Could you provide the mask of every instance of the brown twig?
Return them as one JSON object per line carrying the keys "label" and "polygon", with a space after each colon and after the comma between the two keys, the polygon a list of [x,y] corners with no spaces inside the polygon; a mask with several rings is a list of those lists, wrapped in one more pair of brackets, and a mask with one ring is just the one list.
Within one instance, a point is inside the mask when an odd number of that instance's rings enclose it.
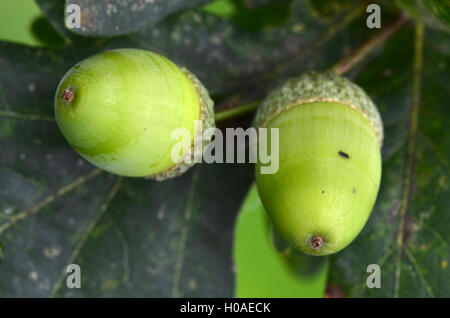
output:
{"label": "brown twig", "polygon": [[275,69],[265,75],[262,79],[264,81],[268,81],[272,79],[277,75],[283,72],[295,63],[302,58],[318,49],[331,38],[337,33],[349,24],[356,18],[364,11],[365,6],[361,5],[354,9],[340,20],[339,22],[332,27],[328,28],[322,35],[306,47],[305,49],[299,50],[295,56],[289,60],[279,64]]}
{"label": "brown twig", "polygon": [[[342,75],[348,72],[362,61],[375,49],[381,45],[394,34],[408,21],[408,17],[401,13],[400,16],[396,19],[394,23],[383,29],[377,34],[365,42],[350,54],[339,61],[331,69],[331,71],[338,75]],[[216,120],[221,121],[245,114],[255,110],[259,102],[255,101],[255,102],[246,103],[227,110],[219,111],[216,114]],[[319,42],[312,46],[316,47],[323,44]],[[277,69],[274,73],[278,73],[281,70]],[[323,38],[330,38],[327,36]],[[286,66],[282,66],[283,69]]]}
{"label": "brown twig", "polygon": [[346,73],[353,68],[358,64],[371,53],[374,49],[378,47],[382,44],[395,33],[399,30],[400,27],[408,21],[408,17],[402,13],[392,24],[385,28],[382,28],[381,31],[360,46],[351,54],[339,61],[336,65],[331,68],[331,71],[338,75],[342,75]]}

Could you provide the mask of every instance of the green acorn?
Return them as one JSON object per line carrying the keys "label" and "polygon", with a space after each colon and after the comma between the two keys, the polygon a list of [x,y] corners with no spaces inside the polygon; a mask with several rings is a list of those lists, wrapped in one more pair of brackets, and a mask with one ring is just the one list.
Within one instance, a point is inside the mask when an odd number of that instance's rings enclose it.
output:
{"label": "green acorn", "polygon": [[[193,165],[197,157],[201,156],[202,147],[193,147],[203,142],[201,137],[202,131],[214,126],[213,103],[207,91],[197,78],[187,70],[179,67],[161,55],[144,50],[132,49],[115,49],[97,54],[78,63],[65,74],[58,86],[54,102],[56,120],[62,133],[71,146],[84,158],[100,168],[119,175],[137,177],[147,177],[161,180],[179,175]],[[175,163],[173,159],[172,149],[180,141],[171,137],[176,128],[185,128],[191,133],[190,147],[181,154],[182,159]],[[195,125],[196,120],[202,120]]]}
{"label": "green acorn", "polygon": [[261,162],[256,163],[256,184],[264,207],[275,227],[286,240],[304,253],[314,255],[326,255],[338,252],[352,242],[364,226],[373,208],[379,189],[381,174],[381,149],[383,137],[383,127],[379,112],[369,96],[359,87],[345,78],[328,73],[311,72],[290,80],[271,93],[259,108],[254,121],[254,126],[258,128],[268,128],[268,140],[271,140],[270,128],[279,128],[279,170],[273,174],[261,174]]}

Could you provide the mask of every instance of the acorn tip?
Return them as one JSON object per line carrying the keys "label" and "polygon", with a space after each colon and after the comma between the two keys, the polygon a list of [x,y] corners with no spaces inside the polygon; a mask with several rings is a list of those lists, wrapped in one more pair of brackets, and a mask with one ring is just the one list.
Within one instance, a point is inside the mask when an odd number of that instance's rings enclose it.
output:
{"label": "acorn tip", "polygon": [[72,90],[68,89],[64,90],[61,96],[61,98],[70,103],[72,102],[75,96],[74,92]]}
{"label": "acorn tip", "polygon": [[312,239],[311,244],[311,248],[312,250],[316,250],[322,246],[323,244],[323,240],[320,236],[316,236]]}

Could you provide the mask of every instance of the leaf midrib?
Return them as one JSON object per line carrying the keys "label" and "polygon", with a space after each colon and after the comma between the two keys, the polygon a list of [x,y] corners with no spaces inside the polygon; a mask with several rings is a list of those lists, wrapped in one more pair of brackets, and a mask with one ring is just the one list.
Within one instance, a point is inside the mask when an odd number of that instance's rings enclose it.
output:
{"label": "leaf midrib", "polygon": [[410,122],[408,135],[407,148],[405,154],[405,162],[402,181],[403,186],[399,216],[399,220],[396,241],[397,248],[394,282],[394,297],[399,297],[399,290],[403,251],[408,256],[426,291],[431,296],[433,296],[433,292],[420,271],[412,254],[404,243],[405,225],[407,213],[411,200],[412,177],[414,172],[414,160],[416,148],[415,142],[417,133],[418,121],[418,115],[420,107],[421,89],[421,81],[423,62],[423,45],[424,23],[417,23],[415,29],[415,41],[413,74],[413,96],[412,107],[410,113]]}

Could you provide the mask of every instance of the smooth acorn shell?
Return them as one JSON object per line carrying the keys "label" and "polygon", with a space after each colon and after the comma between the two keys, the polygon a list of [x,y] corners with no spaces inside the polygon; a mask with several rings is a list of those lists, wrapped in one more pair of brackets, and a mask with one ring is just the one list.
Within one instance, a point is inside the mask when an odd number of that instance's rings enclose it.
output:
{"label": "smooth acorn shell", "polygon": [[381,174],[381,161],[380,148],[382,143],[383,133],[381,118],[375,105],[362,89],[344,78],[329,74],[311,72],[290,80],[270,94],[258,110],[255,120],[255,127],[267,127],[270,142],[270,128],[279,128],[279,170],[274,174],[260,174],[261,163],[256,163],[256,184],[264,207],[275,227],[285,239],[302,252],[313,255],[327,255],[337,252],[347,246],[360,233],[372,211],[379,189]]}
{"label": "smooth acorn shell", "polygon": [[[135,49],[117,49],[100,53],[83,60],[68,71],[59,83],[55,97],[55,117],[62,134],[72,147],[84,158],[100,168],[119,175],[137,177],[148,177],[160,180],[181,174],[192,165],[194,160],[187,164],[186,159],[194,157],[193,147],[195,143],[202,142],[199,136],[202,130],[214,126],[213,116],[213,103],[204,87],[192,73],[179,67],[163,56],[148,51]],[[172,132],[178,128],[187,128],[192,138],[192,148],[184,153],[182,162],[173,162],[171,154],[172,147],[180,141],[172,139]],[[202,120],[200,125],[194,126],[196,120]]]}

